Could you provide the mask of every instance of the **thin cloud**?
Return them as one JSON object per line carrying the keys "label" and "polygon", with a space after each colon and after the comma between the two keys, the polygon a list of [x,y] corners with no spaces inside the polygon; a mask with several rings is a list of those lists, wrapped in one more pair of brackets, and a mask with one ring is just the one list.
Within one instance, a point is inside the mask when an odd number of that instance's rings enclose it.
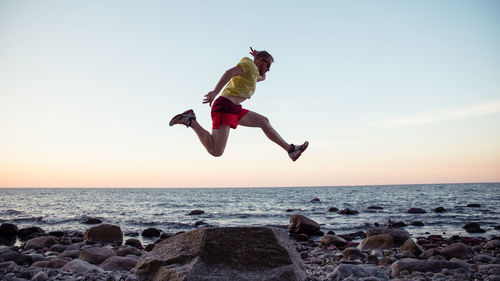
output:
{"label": "thin cloud", "polygon": [[466,106],[442,110],[421,114],[398,118],[377,122],[371,123],[369,127],[384,128],[394,128],[412,126],[434,123],[456,120],[465,119],[478,116],[499,113],[500,111],[500,100],[497,100],[489,102]]}

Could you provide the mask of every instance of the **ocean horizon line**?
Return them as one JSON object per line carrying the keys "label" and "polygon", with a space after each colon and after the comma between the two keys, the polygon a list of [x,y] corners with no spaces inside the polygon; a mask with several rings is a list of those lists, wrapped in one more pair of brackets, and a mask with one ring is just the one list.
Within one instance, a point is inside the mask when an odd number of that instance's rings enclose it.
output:
{"label": "ocean horizon line", "polygon": [[213,186],[205,187],[201,186],[185,187],[174,186],[168,187],[135,186],[87,186],[89,187],[81,186],[74,186],[70,187],[60,186],[50,186],[28,187],[15,186],[13,187],[0,187],[0,189],[265,189],[288,188],[324,188],[347,187],[357,187],[398,186],[408,186],[437,185],[466,184],[499,184],[500,181],[486,181],[484,182],[446,182],[424,183],[402,183],[380,184],[362,184],[340,185],[311,185],[281,186],[219,186],[215,187]]}

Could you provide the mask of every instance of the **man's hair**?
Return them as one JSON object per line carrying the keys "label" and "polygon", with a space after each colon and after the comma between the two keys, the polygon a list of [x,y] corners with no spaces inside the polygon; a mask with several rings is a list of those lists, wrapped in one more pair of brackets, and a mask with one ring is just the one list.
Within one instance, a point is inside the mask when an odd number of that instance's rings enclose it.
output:
{"label": "man's hair", "polygon": [[274,61],[274,58],[266,51],[258,51],[256,55],[255,56],[256,60],[258,58],[263,58],[272,59],[270,60]]}

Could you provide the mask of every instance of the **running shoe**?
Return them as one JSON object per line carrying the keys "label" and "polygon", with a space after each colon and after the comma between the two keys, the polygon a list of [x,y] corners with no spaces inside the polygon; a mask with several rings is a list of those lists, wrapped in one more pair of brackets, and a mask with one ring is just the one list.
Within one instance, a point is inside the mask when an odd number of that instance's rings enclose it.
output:
{"label": "running shoe", "polygon": [[288,152],[290,158],[294,161],[296,161],[307,148],[309,144],[307,140],[305,143],[299,146],[295,146],[294,144],[291,144],[291,147],[289,151]]}
{"label": "running shoe", "polygon": [[192,120],[196,120],[196,117],[194,111],[191,109],[184,112],[173,117],[170,122],[169,125],[172,126],[176,124],[182,124],[187,126],[185,127],[190,127],[191,123]]}

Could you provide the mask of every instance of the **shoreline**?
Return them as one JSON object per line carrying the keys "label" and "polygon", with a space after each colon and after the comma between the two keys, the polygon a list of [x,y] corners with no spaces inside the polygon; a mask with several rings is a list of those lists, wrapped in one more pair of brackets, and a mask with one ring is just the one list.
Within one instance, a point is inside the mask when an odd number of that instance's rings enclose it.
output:
{"label": "shoreline", "polygon": [[[384,249],[360,250],[360,246],[368,240],[371,230],[376,229],[390,232],[403,231],[407,233],[403,228],[383,226],[348,234],[323,233],[319,232],[312,236],[301,233],[291,233],[290,237],[305,266],[308,281],[337,280],[341,271],[350,270],[354,280],[363,280],[363,272],[367,270],[376,270],[377,279],[366,280],[500,280],[500,237],[494,236],[487,238],[475,236],[455,236],[445,237],[439,234],[431,234],[427,236],[412,237],[407,234],[416,246],[410,251],[401,251],[402,245],[396,244]],[[137,280],[133,267],[140,258],[153,249],[154,246],[164,240],[184,232],[169,234],[154,228],[147,228],[135,238],[122,234],[120,226],[114,226],[119,232],[120,242],[113,245],[87,242],[83,232],[78,230],[66,231],[56,231],[48,233],[37,227],[19,230],[19,244],[8,246],[0,246],[0,277],[6,280],[123,280],[133,281]],[[409,260],[420,261],[439,260],[450,263],[462,265],[456,269],[444,268],[438,272],[401,271],[395,277],[393,268],[396,263]],[[113,265],[105,264],[103,258],[96,260],[95,256],[83,254],[97,249],[108,253],[108,258],[115,257],[119,262]],[[450,255],[444,251],[452,245],[464,245],[460,253]],[[96,227],[90,225],[88,230]],[[147,240],[152,242],[143,245]]]}

